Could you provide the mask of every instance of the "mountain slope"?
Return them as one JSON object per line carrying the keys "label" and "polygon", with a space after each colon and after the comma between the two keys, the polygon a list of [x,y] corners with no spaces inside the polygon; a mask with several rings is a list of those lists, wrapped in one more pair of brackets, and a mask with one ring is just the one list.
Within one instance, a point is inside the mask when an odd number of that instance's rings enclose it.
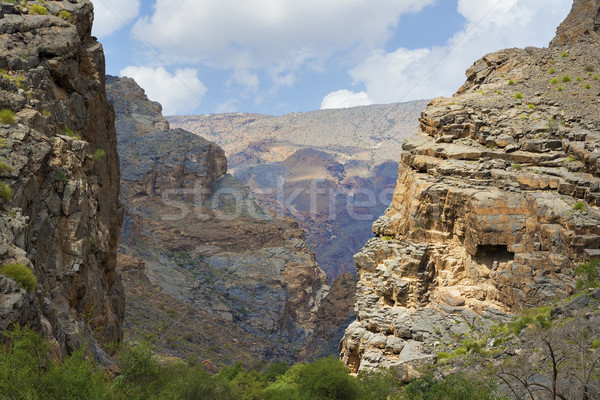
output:
{"label": "mountain slope", "polygon": [[427,102],[417,101],[403,104],[381,105],[291,114],[277,117],[252,114],[235,114],[167,117],[173,126],[183,128],[214,141],[223,147],[228,158],[232,174],[258,194],[258,199],[270,209],[296,219],[307,233],[307,242],[315,251],[320,265],[331,279],[345,272],[356,273],[351,256],[371,235],[370,222],[378,215],[382,214],[390,201],[397,176],[397,157],[401,150],[402,140],[416,131],[418,114]]}

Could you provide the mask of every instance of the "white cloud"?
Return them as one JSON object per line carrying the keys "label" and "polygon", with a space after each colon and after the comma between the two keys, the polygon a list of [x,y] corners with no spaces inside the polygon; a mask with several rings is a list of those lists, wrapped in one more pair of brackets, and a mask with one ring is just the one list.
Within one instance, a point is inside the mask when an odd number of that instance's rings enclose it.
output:
{"label": "white cloud", "polygon": [[297,67],[297,60],[305,61],[326,58],[336,52],[358,47],[369,49],[382,44],[388,39],[401,14],[418,11],[427,6],[433,4],[436,0],[311,0],[202,0],[200,7],[197,0],[157,0],[153,16],[141,18],[133,27],[136,34],[155,47],[168,59],[178,63],[202,61],[213,64],[220,68],[251,69],[268,67],[282,63],[289,63],[288,68]]}
{"label": "white cloud", "polygon": [[367,92],[361,92],[355,93],[348,90],[340,90],[329,94],[322,100],[321,109],[325,109],[346,108],[364,105],[369,105],[374,103],[368,98]]}
{"label": "white cloud", "polygon": [[201,98],[204,96],[207,90],[203,83],[198,78],[197,71],[193,69],[177,69],[173,75],[162,67],[158,68],[129,66],[120,71],[121,76],[125,76],[133,78],[141,87],[145,89],[147,96],[152,100],[161,103],[165,115],[192,113],[199,107],[202,102]]}
{"label": "white cloud", "polygon": [[465,79],[464,72],[477,60],[488,53],[509,47],[546,46],[555,34],[555,29],[567,15],[572,4],[571,0],[458,0],[458,10],[467,20],[463,30],[455,34],[444,46],[413,50],[400,48],[392,52],[376,49],[362,62],[349,72],[355,84],[362,84],[366,89],[367,97],[377,103],[386,103],[436,97],[440,95],[449,96],[461,86]]}
{"label": "white cloud", "polygon": [[140,4],[139,0],[93,0],[94,10],[94,15],[93,34],[100,38],[107,36],[120,28],[124,25],[129,23],[138,16]]}

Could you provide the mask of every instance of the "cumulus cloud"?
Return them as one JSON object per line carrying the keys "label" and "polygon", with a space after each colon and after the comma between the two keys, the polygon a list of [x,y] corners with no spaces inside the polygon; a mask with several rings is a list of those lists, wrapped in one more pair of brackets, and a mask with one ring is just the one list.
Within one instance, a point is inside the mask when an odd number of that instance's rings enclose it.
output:
{"label": "cumulus cloud", "polygon": [[94,15],[93,34],[100,38],[107,36],[114,32],[137,17],[139,13],[140,4],[139,0],[93,0],[94,10]]}
{"label": "cumulus cloud", "polygon": [[365,105],[369,105],[373,103],[369,98],[366,92],[362,91],[357,93],[347,90],[340,90],[329,94],[322,100],[321,109],[327,109],[346,108]]}
{"label": "cumulus cloud", "polygon": [[418,11],[427,6],[433,4],[436,0],[312,0],[293,1],[282,0],[203,0],[199,7],[197,0],[156,0],[154,15],[138,19],[134,27],[136,34],[155,47],[168,58],[176,62],[196,62],[201,61],[214,64],[221,68],[244,69],[263,68],[291,61],[290,69],[298,65],[295,61],[325,58],[336,52],[357,47],[371,48],[383,44],[389,37],[401,14]]}
{"label": "cumulus cloud", "polygon": [[400,48],[390,52],[377,48],[362,62],[349,71],[356,85],[364,85],[368,98],[378,103],[386,103],[436,97],[441,95],[450,96],[465,80],[464,72],[475,61],[488,53],[509,47],[546,46],[554,35],[556,26],[568,15],[572,0],[458,0],[458,12],[467,19],[464,28],[448,40],[445,46],[411,50]]}
{"label": "cumulus cloud", "polygon": [[163,114],[168,115],[191,113],[195,111],[202,103],[201,97],[205,95],[207,90],[203,83],[199,80],[196,69],[177,69],[174,74],[161,67],[157,68],[145,67],[129,66],[120,71],[121,76],[125,76],[133,78],[140,86],[144,88],[149,99],[159,102],[163,107]]}

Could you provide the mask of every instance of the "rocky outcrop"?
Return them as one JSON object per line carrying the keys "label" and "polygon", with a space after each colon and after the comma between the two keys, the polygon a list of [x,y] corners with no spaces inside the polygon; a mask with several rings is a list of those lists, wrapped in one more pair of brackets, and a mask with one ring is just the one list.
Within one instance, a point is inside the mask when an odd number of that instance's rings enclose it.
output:
{"label": "rocky outcrop", "polygon": [[358,320],[348,328],[340,347],[342,359],[355,371],[384,365],[398,368],[406,377],[415,372],[415,363],[430,362],[439,345],[456,339],[456,334],[476,325],[484,326],[492,321],[505,319],[507,313],[570,295],[573,291],[575,266],[600,254],[600,122],[598,46],[582,39],[591,32],[574,33],[565,46],[559,46],[575,20],[591,24],[597,18],[595,2],[576,1],[572,12],[549,49],[510,49],[487,55],[467,71],[467,83],[452,97],[434,99],[421,115],[419,132],[405,143],[401,157],[398,182],[391,207],[372,227],[376,235],[355,258],[359,277],[355,308]]}
{"label": "rocky outcrop", "polygon": [[[9,278],[0,277],[0,330],[17,323],[30,325],[43,331],[63,353],[85,344],[101,363],[108,360],[96,344],[121,341],[124,300],[120,277],[115,271],[118,236],[122,213],[119,201],[119,170],[112,106],[107,102],[104,85],[104,57],[102,47],[91,35],[93,11],[91,2],[83,0],[0,5],[0,108],[4,114],[0,125],[2,174],[2,182],[9,186],[13,194],[0,211],[0,264],[21,263],[32,269],[39,283],[34,293],[28,293]],[[32,12],[33,6],[47,11],[46,15]]]}
{"label": "rocky outcrop", "polygon": [[573,45],[581,42],[594,43],[598,44],[600,40],[600,1],[596,0],[576,0],[573,4],[571,12],[563,23],[558,27],[556,37],[552,40],[551,45],[554,46]]}
{"label": "rocky outcrop", "polygon": [[272,216],[257,203],[252,192],[227,172],[227,161],[221,147],[196,135],[180,129],[171,129],[162,116],[160,105],[149,101],[142,90],[132,79],[108,77],[108,93],[117,113],[117,133],[122,172],[122,191],[127,207],[119,251],[120,266],[123,270],[128,301],[126,324],[132,339],[157,331],[168,336],[157,348],[161,354],[202,360],[210,359],[218,365],[242,361],[249,365],[256,360],[297,360],[300,348],[310,341],[318,324],[318,310],[329,290],[327,277],[317,264],[315,257],[304,241],[303,233],[296,222]]}

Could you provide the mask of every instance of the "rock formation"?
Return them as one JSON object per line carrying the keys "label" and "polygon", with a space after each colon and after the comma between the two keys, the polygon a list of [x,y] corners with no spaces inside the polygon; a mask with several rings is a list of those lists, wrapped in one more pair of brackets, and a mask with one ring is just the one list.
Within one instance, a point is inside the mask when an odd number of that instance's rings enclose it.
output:
{"label": "rock formation", "polygon": [[32,270],[38,280],[37,289],[28,293],[10,278],[0,276],[0,332],[16,323],[29,325],[43,332],[55,345],[57,351],[66,352],[84,344],[100,363],[109,360],[96,344],[121,341],[124,300],[120,277],[116,272],[116,253],[122,210],[119,201],[119,171],[113,109],[106,99],[103,47],[91,36],[93,13],[91,1],[70,1],[0,4],[0,136],[1,140],[0,153],[4,199],[0,213],[0,265],[20,263]]}
{"label": "rock formation", "polygon": [[[221,147],[196,135],[180,129],[170,129],[168,122],[162,117],[160,105],[149,101],[144,92],[132,79],[107,77],[107,90],[116,112],[118,146],[121,162],[123,199],[127,205],[119,250],[119,264],[123,271],[128,301],[126,326],[132,339],[152,332],[166,337],[157,344],[161,354],[228,364],[238,361],[249,363],[256,359],[296,361],[301,347],[310,345],[319,320],[320,307],[329,291],[328,279],[305,242],[303,232],[294,221],[272,216],[257,203],[252,192],[227,172],[227,161]],[[317,336],[320,341],[330,343],[336,334],[341,338],[341,333],[333,329]],[[337,314],[327,311],[332,323],[342,325]],[[310,357],[306,351],[299,357]]]}
{"label": "rock formation", "polygon": [[352,257],[371,236],[371,223],[376,216],[381,215],[389,204],[397,176],[397,163],[396,156],[401,149],[404,132],[412,132],[417,127],[419,114],[427,101],[415,101],[406,103],[357,107],[349,109],[329,110],[290,114],[276,117],[252,114],[233,114],[167,117],[172,125],[200,135],[221,145],[227,154],[231,174],[251,188],[265,206],[298,221],[307,234],[307,243],[315,251],[319,264],[332,280],[345,272],[356,273]]}
{"label": "rock formation", "polygon": [[357,320],[348,329],[340,345],[341,357],[353,371],[383,366],[397,368],[402,376],[411,377],[418,365],[434,360],[437,345],[455,340],[456,334],[467,332],[473,326],[484,327],[514,311],[567,296],[573,292],[575,266],[600,254],[600,69],[598,40],[598,1],[578,0],[549,48],[509,49],[486,55],[467,71],[467,81],[452,98],[434,98],[421,115],[419,132],[404,144],[399,167],[399,179],[391,206],[373,226],[375,235],[355,257],[358,274],[356,310]]}

